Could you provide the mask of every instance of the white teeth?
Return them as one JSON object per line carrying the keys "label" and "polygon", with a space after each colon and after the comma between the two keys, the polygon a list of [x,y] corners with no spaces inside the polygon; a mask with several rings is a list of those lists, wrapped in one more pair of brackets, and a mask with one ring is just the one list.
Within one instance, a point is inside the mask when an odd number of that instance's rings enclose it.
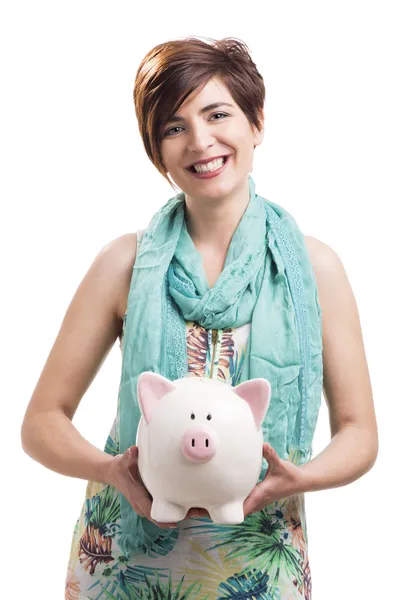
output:
{"label": "white teeth", "polygon": [[224,163],[224,158],[222,157],[217,159],[216,159],[206,164],[193,165],[196,172],[203,173],[210,172],[215,170],[221,167]]}

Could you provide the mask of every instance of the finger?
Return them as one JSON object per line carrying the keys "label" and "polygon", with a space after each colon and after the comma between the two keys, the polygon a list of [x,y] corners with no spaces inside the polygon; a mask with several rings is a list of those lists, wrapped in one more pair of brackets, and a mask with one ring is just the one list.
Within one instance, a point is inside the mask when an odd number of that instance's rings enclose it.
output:
{"label": "finger", "polygon": [[253,512],[255,507],[259,505],[263,498],[265,493],[264,488],[260,483],[253,489],[249,496],[245,499],[244,504],[244,509],[249,512]]}
{"label": "finger", "polygon": [[243,505],[243,507],[244,515],[246,516],[252,512],[253,512],[254,503],[250,500],[248,501],[246,500]]}
{"label": "finger", "polygon": [[133,447],[131,447],[124,453],[123,460],[125,461],[128,471],[132,478],[132,479],[136,480],[138,477],[137,451],[134,446]]}
{"label": "finger", "polygon": [[261,508],[264,504],[264,503],[259,497],[255,496],[249,496],[245,501],[243,505],[243,508],[245,516],[246,516],[251,513],[256,512],[261,509]]}
{"label": "finger", "polygon": [[264,482],[266,481],[261,481],[255,486],[245,499],[245,501],[253,500],[253,501],[259,497],[264,493],[266,483]]}
{"label": "finger", "polygon": [[136,446],[132,446],[125,453],[129,471],[133,478],[139,482],[137,483],[142,483],[141,481],[139,469],[138,464],[138,450]]}
{"label": "finger", "polygon": [[277,453],[271,445],[267,443],[263,443],[263,455],[265,459],[269,462],[278,462],[281,460],[280,459]]}
{"label": "finger", "polygon": [[244,510],[244,518],[245,518],[249,515],[260,511],[262,508],[258,506],[251,506]]}
{"label": "finger", "polygon": [[151,497],[144,483],[140,473],[138,465],[137,458],[135,458],[135,452],[133,454],[133,459],[129,453],[128,464],[128,472],[134,484],[144,490],[147,496]]}
{"label": "finger", "polygon": [[128,448],[124,454],[129,463],[137,463],[138,455],[138,450],[137,446],[132,446]]}

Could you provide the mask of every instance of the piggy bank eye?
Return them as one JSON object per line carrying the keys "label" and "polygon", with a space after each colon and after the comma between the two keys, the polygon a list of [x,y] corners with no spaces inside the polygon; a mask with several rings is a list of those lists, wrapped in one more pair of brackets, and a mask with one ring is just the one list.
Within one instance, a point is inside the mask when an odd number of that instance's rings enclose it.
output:
{"label": "piggy bank eye", "polygon": [[192,420],[195,419],[195,414],[193,413],[191,413],[191,418]]}
{"label": "piggy bank eye", "polygon": [[211,414],[208,414],[207,416],[207,420],[211,420],[212,417]]}

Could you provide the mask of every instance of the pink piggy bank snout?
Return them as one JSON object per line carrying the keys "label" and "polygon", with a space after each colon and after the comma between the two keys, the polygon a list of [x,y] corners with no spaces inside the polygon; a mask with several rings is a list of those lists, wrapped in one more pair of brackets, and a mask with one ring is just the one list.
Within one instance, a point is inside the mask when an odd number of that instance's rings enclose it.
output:
{"label": "pink piggy bank snout", "polygon": [[181,448],[183,453],[189,460],[196,461],[204,461],[209,460],[214,456],[216,449],[215,437],[211,431],[205,427],[201,426],[190,428],[185,431],[182,439]]}

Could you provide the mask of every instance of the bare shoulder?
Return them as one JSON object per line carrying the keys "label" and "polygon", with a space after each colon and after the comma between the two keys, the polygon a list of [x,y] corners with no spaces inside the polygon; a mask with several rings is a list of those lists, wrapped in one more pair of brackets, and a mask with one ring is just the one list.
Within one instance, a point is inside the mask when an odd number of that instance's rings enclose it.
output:
{"label": "bare shoulder", "polygon": [[133,268],[136,259],[137,239],[137,232],[121,235],[104,246],[99,253],[99,259],[104,263],[104,267],[117,284],[117,313],[120,319],[123,320],[126,309]]}
{"label": "bare shoulder", "polygon": [[305,236],[305,242],[314,271],[322,313],[327,317],[341,306],[346,308],[346,312],[354,317],[357,310],[352,290],[343,264],[337,252],[327,244],[316,238],[311,236]]}
{"label": "bare shoulder", "polygon": [[335,302],[338,296],[343,300],[346,298],[352,302],[353,296],[350,284],[342,261],[337,252],[331,247],[317,238],[310,236],[305,236],[305,242],[314,271],[316,281],[322,310],[327,302]]}
{"label": "bare shoulder", "polygon": [[304,236],[307,249],[316,275],[325,269],[337,269],[342,264],[338,255],[330,246],[318,239],[312,236]]}

